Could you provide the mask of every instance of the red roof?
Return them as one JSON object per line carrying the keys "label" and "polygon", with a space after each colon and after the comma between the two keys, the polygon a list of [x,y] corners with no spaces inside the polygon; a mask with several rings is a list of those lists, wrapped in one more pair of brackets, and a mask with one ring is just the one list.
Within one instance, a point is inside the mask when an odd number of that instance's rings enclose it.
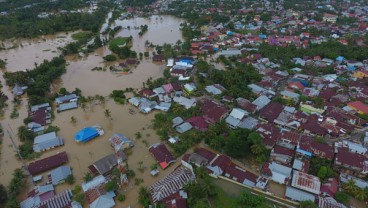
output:
{"label": "red roof", "polygon": [[275,154],[284,155],[290,157],[294,157],[295,153],[295,150],[292,150],[284,147],[278,146],[276,145],[273,149],[273,153]]}
{"label": "red roof", "polygon": [[155,144],[150,147],[149,150],[153,155],[162,168],[164,169],[168,167],[170,163],[176,162],[175,161],[175,159],[173,155],[172,155],[164,144],[160,143],[161,144]]}
{"label": "red roof", "polygon": [[[224,172],[225,176],[229,178],[234,180],[240,183],[243,183],[245,179],[246,179],[254,183],[257,183],[258,176],[251,172],[245,170],[239,167],[234,164],[229,165]],[[228,174],[229,176],[225,175]]]}
{"label": "red roof", "polygon": [[86,191],[84,195],[85,195],[85,198],[88,204],[90,204],[92,203],[102,195],[106,194],[105,185],[106,184],[102,184],[98,186],[88,190],[89,191]]}
{"label": "red roof", "polygon": [[221,120],[223,116],[227,114],[228,112],[228,110],[223,106],[213,101],[205,99],[203,102],[203,105],[202,103],[201,108],[204,113],[203,117],[206,121],[207,122],[211,124],[215,123]]}
{"label": "red roof", "polygon": [[47,124],[47,116],[48,112],[47,108],[49,107],[42,107],[44,108],[39,108],[39,109],[31,113],[32,120],[37,123],[44,126],[45,125]]}
{"label": "red roof", "polygon": [[216,157],[216,154],[204,148],[198,148],[195,150],[195,154],[196,153],[205,158],[210,162]]}
{"label": "red roof", "polygon": [[359,111],[363,112],[364,114],[368,114],[368,106],[363,103],[360,101],[354,101],[356,102],[352,102],[348,103],[348,106]]}
{"label": "red roof", "polygon": [[28,165],[28,171],[29,171],[31,175],[36,175],[43,172],[47,171],[60,166],[68,162],[68,158],[66,152],[62,152],[55,155],[39,160],[32,162]]}
{"label": "red roof", "polygon": [[221,168],[222,170],[226,170],[227,167],[232,164],[232,162],[230,158],[224,155],[220,155],[210,164],[213,166],[217,166]]}
{"label": "red roof", "polygon": [[329,178],[327,183],[326,183],[321,186],[321,192],[324,193],[328,194],[329,196],[334,197],[336,192],[338,191],[338,187],[339,185],[338,181],[334,178]]}
{"label": "red roof", "polygon": [[196,116],[191,118],[185,121],[188,122],[192,125],[197,129],[201,131],[206,131],[208,129],[208,125],[205,121],[205,119],[201,116]]}
{"label": "red roof", "polygon": [[334,157],[334,151],[333,147],[327,144],[320,143],[313,140],[310,146],[310,150],[311,149],[313,154],[320,157],[332,160]]}
{"label": "red roof", "polygon": [[365,164],[364,166],[365,161],[368,161],[368,158],[363,155],[357,153],[349,152],[349,151],[342,148],[339,148],[335,160],[335,164],[339,165],[341,162],[341,165],[345,165],[362,169],[366,168],[365,167]]}
{"label": "red roof", "polygon": [[273,102],[271,103],[260,111],[260,117],[261,117],[269,122],[274,122],[274,121],[280,114],[283,110],[284,108],[282,104]]}

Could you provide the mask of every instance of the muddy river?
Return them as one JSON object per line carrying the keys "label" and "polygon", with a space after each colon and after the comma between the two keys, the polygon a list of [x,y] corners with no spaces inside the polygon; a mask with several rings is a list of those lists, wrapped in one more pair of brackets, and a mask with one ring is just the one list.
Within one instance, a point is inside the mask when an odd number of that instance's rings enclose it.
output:
{"label": "muddy river", "polygon": [[[149,126],[154,114],[145,115],[138,113],[133,115],[129,114],[129,105],[119,105],[108,99],[105,104],[90,104],[84,111],[80,108],[60,113],[55,113],[55,118],[52,123],[60,128],[58,135],[64,139],[65,146],[47,151],[42,154],[41,159],[61,151],[66,151],[69,157],[70,162],[77,185],[83,181],[83,177],[88,171],[87,167],[97,160],[113,152],[108,140],[113,133],[122,133],[134,140],[136,144],[128,158],[129,167],[136,172],[136,177],[144,179],[144,183],[136,187],[133,180],[128,187],[123,188],[126,195],[126,200],[121,207],[137,206],[137,193],[140,186],[148,186],[165,175],[175,167],[171,166],[168,170],[161,171],[158,177],[149,176],[150,166],[155,163],[146,146],[160,141]],[[108,71],[90,71],[95,67],[105,67],[102,57],[111,52],[106,48],[101,48],[85,57],[67,56],[67,73],[53,83],[52,88],[55,92],[62,87],[71,90],[77,88],[81,89],[83,94],[87,96],[92,96],[97,94],[107,96],[115,89],[124,89],[130,87],[138,89],[142,87],[142,83],[150,77],[157,78],[162,76],[165,64],[152,63],[151,59],[143,59],[137,67],[133,69],[130,75],[119,75],[113,74]],[[59,54],[58,47],[65,45],[72,40],[69,33],[52,36],[47,36],[33,40],[14,41],[6,44],[23,45],[16,48],[0,51],[0,59],[6,59],[7,63],[6,71],[17,71],[34,68],[35,63],[40,63],[45,59],[49,60]],[[138,34],[140,29],[124,29],[119,32],[117,36],[127,37],[133,36],[133,49],[138,52],[145,52],[144,42],[148,40],[154,44],[168,43],[173,44],[182,39],[179,27],[183,20],[169,16],[153,16],[149,19],[141,18],[135,18],[127,20],[118,20],[112,25],[121,25],[125,28],[129,26],[132,28],[147,24],[149,30],[140,38]],[[23,123],[23,119],[27,117],[27,96],[22,97],[23,102],[19,109],[19,118],[10,120],[10,114],[13,108],[11,89],[4,85],[2,91],[9,96],[8,107],[1,121],[5,133],[2,144],[0,160],[0,183],[7,185],[11,179],[14,169],[21,167],[23,163],[14,157],[16,153],[12,146],[10,136],[18,146],[20,143],[16,135],[17,129]],[[73,141],[75,133],[84,127],[99,124],[105,129],[105,135],[97,138],[85,144],[79,144]],[[64,184],[57,186],[57,191],[75,187]],[[138,170],[139,161],[143,161],[143,166],[147,168],[143,173]],[[104,115],[105,108],[111,111],[112,119],[108,119]],[[134,135],[137,131],[141,132],[142,138],[136,141]],[[76,125],[70,122],[72,115],[77,119]],[[31,189],[33,185],[28,181],[26,189]],[[1,75],[0,81],[5,85],[5,81]]]}

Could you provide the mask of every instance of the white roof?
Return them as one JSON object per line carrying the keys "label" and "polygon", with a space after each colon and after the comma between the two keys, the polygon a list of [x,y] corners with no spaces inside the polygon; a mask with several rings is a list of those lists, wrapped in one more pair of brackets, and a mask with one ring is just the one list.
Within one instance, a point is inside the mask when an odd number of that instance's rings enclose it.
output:
{"label": "white roof", "polygon": [[115,202],[113,198],[115,195],[112,191],[112,193],[109,192],[104,195],[102,195],[96,199],[93,203],[90,204],[90,208],[111,208],[115,206]]}
{"label": "white roof", "polygon": [[281,184],[285,184],[285,180],[286,178],[290,178],[292,169],[288,167],[284,166],[274,162],[273,162],[269,164],[269,169],[271,170],[272,174],[272,180],[276,182]]}
{"label": "white roof", "polygon": [[88,191],[88,190],[93,188],[96,187],[101,184],[106,183],[106,178],[104,176],[100,175],[96,177],[93,180],[86,182],[81,185],[84,192]]}
{"label": "white roof", "polygon": [[244,118],[245,116],[249,114],[248,112],[242,109],[238,108],[233,108],[233,109],[230,114],[230,116],[234,117],[236,119],[240,120]]}
{"label": "white roof", "polygon": [[294,170],[293,175],[291,186],[316,194],[320,194],[321,181],[320,180],[318,177],[301,172],[297,171],[295,171]]}
{"label": "white roof", "polygon": [[294,188],[289,186],[287,186],[286,189],[285,196],[293,200],[298,201],[306,201],[308,200],[315,201],[315,199],[314,195],[300,190]]}
{"label": "white roof", "polygon": [[179,96],[181,97],[174,97],[174,102],[176,102],[181,105],[185,107],[187,109],[188,109],[195,105],[196,101],[194,98],[190,98],[190,99],[185,97]]}
{"label": "white roof", "polygon": [[172,67],[174,64],[174,59],[168,59],[168,64],[167,65],[168,67]]}

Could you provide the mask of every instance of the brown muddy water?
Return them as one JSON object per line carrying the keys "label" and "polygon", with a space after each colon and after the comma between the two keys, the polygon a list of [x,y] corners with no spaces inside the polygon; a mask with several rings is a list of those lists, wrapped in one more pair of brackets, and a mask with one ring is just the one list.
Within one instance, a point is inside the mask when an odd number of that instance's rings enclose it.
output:
{"label": "brown muddy water", "polygon": [[[77,109],[55,114],[55,118],[52,123],[60,128],[58,135],[64,139],[65,146],[47,151],[42,154],[41,159],[61,151],[66,151],[76,180],[76,184],[83,182],[83,177],[88,171],[88,166],[97,160],[113,152],[108,139],[113,133],[121,133],[126,135],[136,142],[128,158],[129,167],[136,172],[136,178],[142,178],[144,183],[138,186],[134,185],[134,180],[131,180],[129,185],[120,191],[126,195],[126,201],[118,205],[118,207],[139,207],[137,202],[139,186],[148,186],[163,177],[175,167],[173,166],[164,171],[160,169],[160,174],[156,177],[152,177],[149,173],[151,165],[155,163],[153,157],[149,154],[147,145],[159,142],[159,139],[153,130],[149,128],[154,113],[147,115],[137,113],[132,116],[129,112],[130,105],[119,105],[108,99],[104,104],[90,104],[86,110]],[[143,59],[139,65],[128,75],[118,75],[105,71],[90,71],[95,67],[105,67],[116,64],[119,62],[104,64],[102,57],[111,53],[107,48],[100,48],[86,57],[67,56],[67,72],[60,79],[53,83],[52,88],[55,92],[64,86],[67,90],[81,89],[84,96],[92,96],[97,94],[107,96],[115,89],[136,88],[141,88],[143,83],[150,77],[155,78],[161,77],[166,64],[151,63],[151,59]],[[183,20],[169,16],[153,16],[149,19],[139,18],[116,21],[115,25],[129,26],[133,29],[123,29],[117,36],[133,36],[133,49],[139,52],[145,52],[144,42],[148,40],[154,44],[175,43],[182,38],[179,26]],[[61,34],[54,36],[49,36],[34,40],[21,40],[22,47],[0,51],[0,57],[7,60],[7,66],[6,71],[17,71],[34,68],[35,62],[40,63],[45,59],[51,59],[59,54],[57,48],[71,41],[70,35]],[[19,118],[10,120],[10,114],[13,108],[11,89],[4,85],[3,92],[9,96],[8,107],[1,121],[5,133],[1,150],[0,165],[0,183],[6,185],[10,182],[14,169],[21,167],[23,163],[15,158],[8,130],[18,146],[20,143],[16,135],[17,128],[23,124],[23,119],[27,117],[27,97],[23,96],[23,103],[19,108]],[[74,134],[85,126],[100,124],[105,129],[105,135],[97,138],[85,144],[79,144],[74,141]],[[139,38],[139,29],[133,30],[134,26],[138,26],[148,24],[148,32]],[[64,184],[56,187],[58,192],[74,186]],[[111,111],[112,119],[108,119],[104,115],[105,108]],[[138,170],[139,161],[143,161],[143,167],[147,167],[143,173]],[[134,134],[140,130],[142,139],[136,140]],[[29,180],[25,191],[30,190],[33,186]],[[76,125],[70,122],[72,115],[77,119]],[[5,81],[1,75],[0,81],[5,85]]]}

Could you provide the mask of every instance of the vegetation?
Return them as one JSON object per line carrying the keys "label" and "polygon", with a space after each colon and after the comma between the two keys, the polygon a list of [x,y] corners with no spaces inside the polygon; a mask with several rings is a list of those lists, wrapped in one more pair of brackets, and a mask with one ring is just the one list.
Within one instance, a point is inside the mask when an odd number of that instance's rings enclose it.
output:
{"label": "vegetation", "polygon": [[138,200],[139,204],[143,206],[145,208],[146,208],[151,204],[150,199],[150,194],[146,187],[141,187],[139,190],[139,195]]}
{"label": "vegetation", "polygon": [[148,26],[146,25],[141,25],[141,31],[139,32],[139,36],[141,36],[147,32],[148,28]]}
{"label": "vegetation", "polygon": [[8,199],[8,197],[6,189],[1,183],[0,185],[0,206],[4,206],[6,203]]}
{"label": "vegetation", "polygon": [[6,64],[6,62],[4,60],[0,59],[0,66],[1,70],[3,68],[5,68]]}
{"label": "vegetation", "polygon": [[302,208],[318,208],[318,205],[316,204],[312,201],[308,200],[309,201],[304,201],[300,202],[299,207]]}
{"label": "vegetation", "polygon": [[110,181],[105,184],[105,189],[107,192],[114,191],[118,190],[119,187],[117,183],[115,182],[117,181],[112,180]]}
{"label": "vegetation", "polygon": [[66,72],[65,62],[64,58],[61,56],[54,58],[50,61],[45,60],[43,63],[33,69],[25,72],[23,71],[13,72],[5,72],[4,77],[6,80],[7,85],[12,86],[16,85],[16,84],[28,86],[27,93],[29,97],[29,104],[34,105],[47,102],[51,102],[51,99],[45,95],[50,91],[50,85],[52,81],[59,77]]}
{"label": "vegetation", "polygon": [[93,175],[89,172],[85,174],[83,178],[85,182],[91,181],[93,179]]}
{"label": "vegetation", "polygon": [[[85,0],[79,1],[70,0],[60,1],[46,1],[44,0],[40,1],[30,0],[28,1],[17,1],[17,3],[13,3],[13,1],[6,1],[1,3],[0,10],[5,11],[6,8],[13,10],[6,15],[0,16],[0,39],[14,38],[31,38],[43,35],[54,34],[58,32],[71,31],[80,29],[87,31],[97,32],[105,20],[105,16],[108,12],[108,8],[112,5],[109,1],[103,1],[99,2],[99,8],[94,13],[73,13],[69,12],[60,14],[55,11],[64,10],[68,10],[68,11],[84,7],[88,5]],[[37,16],[43,12],[47,12],[48,16],[44,18],[40,18]],[[23,7],[30,4],[32,6]]]}
{"label": "vegetation", "polygon": [[343,186],[344,190],[349,194],[355,198],[361,201],[367,201],[368,199],[368,189],[367,187],[365,188],[364,189],[357,186],[354,180],[350,180],[343,184]]}
{"label": "vegetation", "polygon": [[117,196],[117,200],[121,202],[125,201],[126,198],[124,194],[120,194]]}
{"label": "vegetation", "polygon": [[21,169],[16,169],[13,174],[13,177],[8,188],[8,198],[6,206],[8,208],[16,208],[20,206],[18,201],[16,199],[20,192],[20,189],[24,187],[25,179],[25,175]]}
{"label": "vegetation", "polygon": [[74,174],[70,174],[70,176],[69,174],[65,180],[65,182],[71,185],[75,183],[75,179],[73,175]]}
{"label": "vegetation", "polygon": [[108,62],[115,61],[117,60],[116,56],[111,54],[109,55],[107,55],[103,57],[104,60]]}
{"label": "vegetation", "polygon": [[[312,157],[310,161],[310,166],[309,171],[308,173],[312,175],[318,176],[318,173],[320,173],[320,175],[319,177],[323,180],[324,178],[329,177],[333,175],[332,166],[332,162],[329,160],[317,157]],[[321,175],[323,178],[320,177]]]}
{"label": "vegetation", "polygon": [[130,50],[131,43],[132,39],[131,35],[130,37],[127,38],[119,37],[112,39],[109,42],[109,48],[111,51],[119,56],[119,58],[123,59],[128,58],[136,58],[137,55],[136,52]]}
{"label": "vegetation", "polygon": [[270,207],[268,206],[267,206],[265,198],[262,196],[255,195],[251,193],[248,191],[243,191],[240,196],[238,202],[239,207],[243,208],[252,207],[257,208],[261,208]]}
{"label": "vegetation", "polygon": [[114,101],[119,104],[125,104],[126,100],[125,91],[123,90],[113,90],[111,94],[110,95],[111,99],[112,97]]}
{"label": "vegetation", "polygon": [[335,199],[339,202],[345,204],[346,204],[350,201],[350,197],[347,193],[343,191],[340,191],[335,194]]}

